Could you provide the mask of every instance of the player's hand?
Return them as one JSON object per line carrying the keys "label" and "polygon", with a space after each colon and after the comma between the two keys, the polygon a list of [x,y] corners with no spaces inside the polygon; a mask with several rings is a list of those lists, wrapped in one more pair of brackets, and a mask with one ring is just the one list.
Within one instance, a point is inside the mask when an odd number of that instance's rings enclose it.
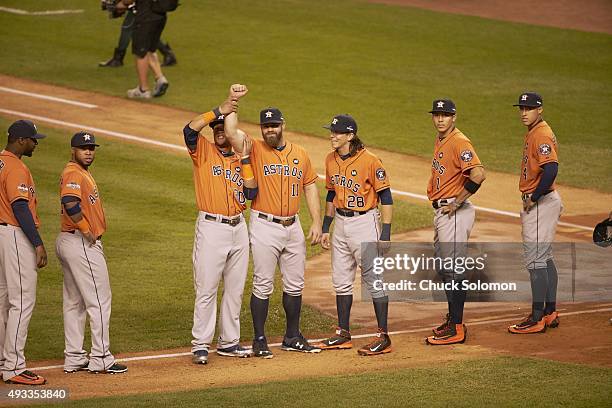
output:
{"label": "player's hand", "polygon": [[529,213],[532,208],[536,205],[536,202],[533,202],[529,197],[527,200],[523,201],[523,210],[527,213]]}
{"label": "player's hand", "polygon": [[47,264],[47,254],[44,245],[40,245],[35,248],[36,258],[36,263],[38,268],[42,268],[46,266]]}
{"label": "player's hand", "polygon": [[89,246],[93,246],[96,242],[96,239],[90,231],[88,232],[83,234],[83,236],[89,245]]}
{"label": "player's hand", "polygon": [[311,245],[315,245],[321,242],[322,231],[322,227],[320,223],[313,223],[310,228],[309,235],[308,233],[307,239],[311,239]]}
{"label": "player's hand", "polygon": [[229,98],[223,102],[219,107],[219,111],[224,115],[227,115],[233,112],[237,112],[238,107],[238,103],[237,100],[233,100]]}
{"label": "player's hand", "polygon": [[243,142],[243,146],[241,154],[243,158],[244,157],[249,156],[252,150],[253,143],[253,139],[249,136],[245,136]]}
{"label": "player's hand", "polygon": [[321,247],[326,250],[330,249],[331,245],[330,244],[330,233],[322,233],[321,239],[320,244],[321,242]]}
{"label": "player's hand", "polygon": [[245,96],[248,92],[246,85],[238,84],[234,84],[230,86],[229,99],[232,100],[237,101],[240,99]]}
{"label": "player's hand", "polygon": [[461,207],[463,203],[459,204],[455,201],[454,201],[449,204],[443,207],[442,208],[442,214],[446,214],[450,217],[449,218]]}

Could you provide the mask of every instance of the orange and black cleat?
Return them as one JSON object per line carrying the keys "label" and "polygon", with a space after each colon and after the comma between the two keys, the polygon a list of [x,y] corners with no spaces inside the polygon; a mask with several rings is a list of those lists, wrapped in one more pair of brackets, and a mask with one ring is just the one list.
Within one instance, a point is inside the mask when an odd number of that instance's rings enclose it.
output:
{"label": "orange and black cleat", "polygon": [[463,324],[455,324],[449,323],[446,328],[437,335],[426,337],[426,344],[433,345],[447,345],[464,343],[466,339],[467,335],[467,327]]}
{"label": "orange and black cleat", "polygon": [[517,324],[512,325],[508,327],[508,331],[513,334],[531,334],[542,333],[546,331],[546,324],[543,316],[539,321],[532,320],[532,315],[530,315],[525,319]]}
{"label": "orange and black cleat", "polygon": [[545,324],[547,328],[554,328],[558,327],[560,322],[559,317],[558,311],[554,311],[549,314],[545,315],[544,318]]}
{"label": "orange and black cleat", "polygon": [[383,354],[388,353],[392,351],[390,338],[386,332],[379,327],[375,340],[359,349],[357,354],[364,356],[369,356]]}
{"label": "orange and black cleat", "polygon": [[352,347],[351,336],[350,332],[339,327],[338,327],[334,335],[329,338],[322,341],[314,345],[322,350],[343,349],[351,349]]}
{"label": "orange and black cleat", "polygon": [[5,381],[5,383],[9,384],[32,385],[43,385],[47,382],[45,378],[34,373],[28,370],[25,370],[19,374]]}

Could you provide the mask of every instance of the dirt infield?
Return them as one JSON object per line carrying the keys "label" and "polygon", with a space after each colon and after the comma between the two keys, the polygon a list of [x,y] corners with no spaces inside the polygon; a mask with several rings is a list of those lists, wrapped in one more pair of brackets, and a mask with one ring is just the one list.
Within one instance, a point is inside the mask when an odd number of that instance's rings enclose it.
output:
{"label": "dirt infield", "polygon": [[[574,304],[561,306],[562,311],[568,312],[607,308],[606,312],[596,312],[562,317],[562,327],[546,334],[521,337],[507,334],[504,327],[525,315],[525,304],[471,304],[466,307],[466,321],[469,327],[469,339],[466,345],[438,348],[425,346],[422,341],[431,326],[438,323],[446,305],[429,303],[417,304],[393,304],[390,309],[390,325],[393,330],[409,330],[413,332],[393,336],[394,350],[392,354],[371,358],[359,358],[354,351],[330,352],[320,355],[304,355],[276,350],[277,357],[269,361],[251,359],[237,360],[212,356],[209,365],[205,367],[192,365],[188,356],[129,362],[130,373],[120,376],[96,376],[85,373],[66,375],[59,368],[42,371],[53,387],[67,386],[74,398],[218,387],[302,377],[315,377],[399,368],[426,366],[437,363],[505,354],[528,356],[612,367],[612,342],[609,305]],[[30,96],[10,94],[0,91],[0,115],[12,119],[27,114],[39,124],[63,130],[67,139],[79,128],[104,130],[93,132],[103,140],[110,136],[103,131],[117,132],[181,146],[183,142],[180,130],[196,113],[166,107],[49,85],[0,75],[0,86],[97,105],[92,109]],[[612,195],[564,186],[560,190],[566,208],[562,221],[591,226],[609,214]],[[430,169],[430,160],[373,149],[386,162],[396,189],[423,194]],[[329,252],[308,260],[304,300],[329,315],[335,315],[335,302],[331,285]],[[520,206],[516,176],[503,173],[489,172],[488,179],[496,181],[484,185],[474,201],[478,205],[505,211],[516,211]],[[473,235],[473,240],[520,242],[520,226],[517,218],[480,212]],[[317,171],[323,173],[324,156],[330,149],[328,140],[289,132],[288,138],[307,147]],[[353,312],[353,321],[362,325],[361,333],[372,333],[372,312],[370,303],[356,302]],[[560,226],[557,239],[561,241],[586,241],[590,239],[590,230]],[[431,228],[392,237],[401,241],[426,242],[432,239]],[[61,364],[61,361],[29,361],[32,367]],[[141,352],[144,355],[185,352],[189,349]],[[257,126],[245,123],[241,126],[254,136],[259,133]],[[185,154],[181,149],[159,146],[157,148]],[[321,328],[320,336],[329,332],[333,328]],[[358,339],[355,346],[366,343],[368,339]],[[594,337],[603,339],[595,345],[590,339]],[[593,336],[581,336],[588,330]],[[424,201],[411,198],[405,198],[420,203]],[[393,174],[403,175],[393,180]],[[120,354],[119,358],[134,357]]]}
{"label": "dirt infield", "polygon": [[483,17],[493,19],[553,27],[574,29],[584,31],[612,34],[612,3],[608,0],[542,0],[538,1],[526,0],[515,0],[511,1],[499,0],[439,0],[435,1],[425,0],[368,0],[371,2],[414,7],[443,12]]}

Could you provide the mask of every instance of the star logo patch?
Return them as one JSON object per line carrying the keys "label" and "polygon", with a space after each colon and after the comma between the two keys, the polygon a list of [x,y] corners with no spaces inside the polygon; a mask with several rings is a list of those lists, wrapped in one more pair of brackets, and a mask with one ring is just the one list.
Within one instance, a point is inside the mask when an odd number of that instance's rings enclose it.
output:
{"label": "star logo patch", "polygon": [[469,150],[466,150],[462,151],[460,156],[462,161],[466,162],[470,162],[471,161],[473,157],[473,153]]}
{"label": "star logo patch", "polygon": [[90,141],[91,139],[91,135],[87,134],[84,134],[83,137],[85,141]]}
{"label": "star logo patch", "polygon": [[521,101],[526,101],[528,97],[529,96],[525,94],[521,96]]}
{"label": "star logo patch", "polygon": [[271,118],[273,114],[271,111],[267,111],[266,114],[265,112],[266,118]]}
{"label": "star logo patch", "polygon": [[552,151],[552,149],[550,145],[545,143],[543,144],[541,144],[538,149],[540,154],[543,155],[550,155]]}
{"label": "star logo patch", "polygon": [[438,103],[437,101],[437,107],[440,108],[444,107],[444,103],[443,101],[439,101]]}
{"label": "star logo patch", "polygon": [[376,176],[379,181],[381,181],[385,180],[386,176],[386,173],[384,169],[382,168],[378,168],[376,171]]}

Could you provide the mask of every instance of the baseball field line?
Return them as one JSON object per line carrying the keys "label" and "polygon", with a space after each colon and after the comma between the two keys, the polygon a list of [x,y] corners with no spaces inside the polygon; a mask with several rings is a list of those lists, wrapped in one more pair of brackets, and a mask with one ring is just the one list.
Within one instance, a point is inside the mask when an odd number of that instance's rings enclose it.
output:
{"label": "baseball field line", "polygon": [[[184,146],[149,139],[142,137],[86,125],[58,120],[42,116],[11,110],[0,108],[0,113],[18,117],[23,117],[64,127],[80,130],[85,129],[101,134],[126,140],[168,148],[173,150],[182,151],[186,150]],[[486,207],[474,206],[478,210],[484,212],[516,218],[520,218],[520,214]],[[393,193],[399,195],[418,199],[428,201],[428,198],[424,195],[392,189]],[[560,221],[559,220],[558,225],[573,228],[581,229],[587,231],[592,231],[593,227],[586,226]],[[319,178],[325,180],[325,175],[318,174]]]}
{"label": "baseball field line", "polygon": [[[119,362],[125,362],[169,358],[173,358],[187,356],[191,356],[192,352],[181,352],[183,353],[159,354],[122,358],[116,360]],[[507,315],[503,318],[496,318],[487,320],[477,321],[469,323],[470,326],[476,326],[513,321],[522,316],[518,315]],[[612,312],[612,308],[595,309],[562,313],[561,316],[568,316],[595,313],[608,312]],[[389,332],[389,335],[393,335],[408,334],[431,331],[431,325],[429,326],[406,330],[394,331]],[[54,366],[32,367],[31,370],[39,371],[63,368],[63,365],[52,365]],[[367,334],[353,335],[352,338],[357,339],[372,337],[377,333],[369,333]],[[280,347],[282,343],[271,343],[268,347]],[[324,338],[318,339],[307,339],[312,342],[316,342],[324,340]],[[208,353],[214,353],[217,349],[210,349]],[[565,309],[559,309],[560,313]]]}
{"label": "baseball field line", "polygon": [[61,98],[43,94],[25,91],[19,90],[18,89],[0,86],[0,91],[31,97],[40,99],[53,101],[86,108],[90,109],[97,108],[97,105],[76,101],[69,99]]}
{"label": "baseball field line", "polygon": [[51,10],[35,11],[31,12],[26,10],[12,8],[6,7],[0,7],[0,11],[2,11],[13,14],[24,15],[35,15],[33,16],[49,15],[75,14],[83,13],[85,11],[82,9],[67,9]]}

